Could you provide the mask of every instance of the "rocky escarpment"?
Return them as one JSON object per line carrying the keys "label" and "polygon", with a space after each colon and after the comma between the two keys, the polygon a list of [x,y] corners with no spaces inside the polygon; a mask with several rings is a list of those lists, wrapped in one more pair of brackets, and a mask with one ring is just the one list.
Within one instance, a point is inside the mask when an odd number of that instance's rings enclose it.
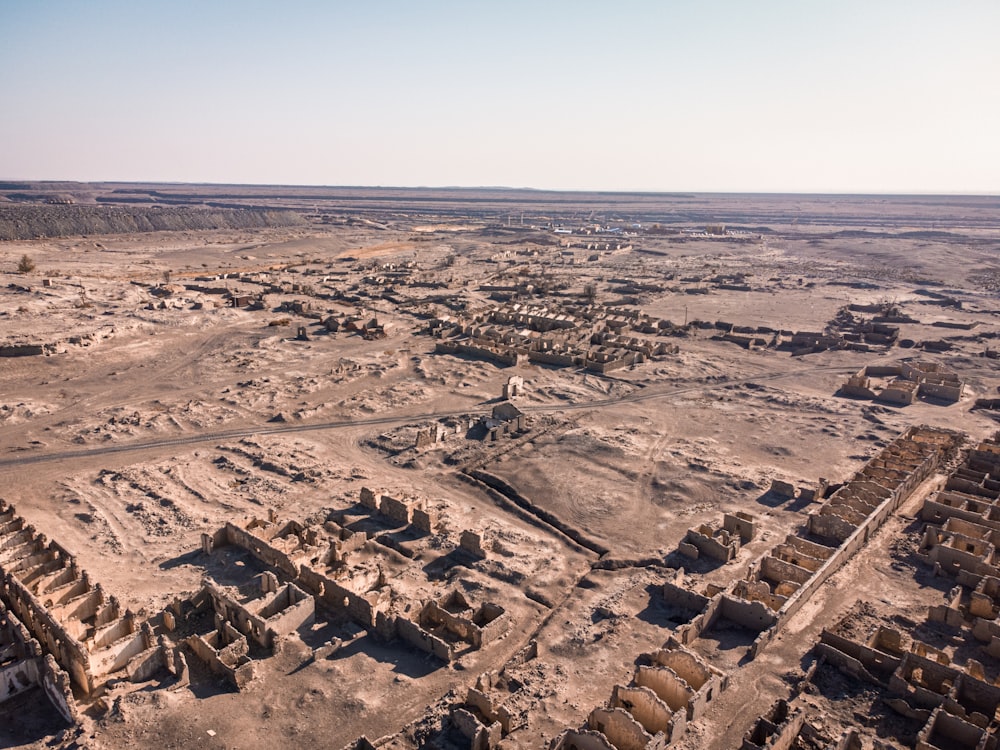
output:
{"label": "rocky escarpment", "polygon": [[78,235],[126,234],[159,231],[234,229],[293,226],[305,223],[305,219],[297,212],[284,210],[166,207],[51,205],[0,205],[0,240],[17,240]]}

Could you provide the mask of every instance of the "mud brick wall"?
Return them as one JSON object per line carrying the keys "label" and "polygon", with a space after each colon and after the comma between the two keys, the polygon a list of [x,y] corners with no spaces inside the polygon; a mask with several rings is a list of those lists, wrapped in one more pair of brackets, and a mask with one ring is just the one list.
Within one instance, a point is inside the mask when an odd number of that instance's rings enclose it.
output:
{"label": "mud brick wall", "polygon": [[264,540],[227,521],[225,528],[225,538],[228,544],[241,547],[247,550],[265,564],[278,569],[294,579],[298,574],[298,566],[283,552],[277,549]]}
{"label": "mud brick wall", "polygon": [[382,495],[379,510],[380,513],[400,525],[406,525],[410,524],[412,517],[412,503],[397,499],[387,495]]}
{"label": "mud brick wall", "polygon": [[510,626],[510,620],[504,608],[494,603],[486,602],[480,606],[474,616],[473,621],[478,630],[478,648],[488,645],[507,632]]}
{"label": "mud brick wall", "polygon": [[6,572],[0,580],[0,597],[20,621],[25,624],[46,650],[54,656],[58,664],[68,671],[76,683],[84,693],[89,695],[95,687],[91,674],[89,652],[60,622],[53,617],[45,606],[25,587],[12,575]]}
{"label": "mud brick wall", "polygon": [[620,685],[615,685],[610,703],[611,707],[620,707],[626,709],[651,735],[660,732],[668,732],[671,726],[671,718],[673,714],[668,705],[662,700],[648,687],[628,687]]}
{"label": "mud brick wall", "polygon": [[553,739],[549,746],[549,750],[617,750],[602,733],[591,730],[564,730],[560,735]]}
{"label": "mud brick wall", "polygon": [[653,738],[628,712],[621,708],[595,708],[588,718],[588,728],[602,732],[616,748],[621,748],[644,750]]}
{"label": "mud brick wall", "polygon": [[766,556],[761,560],[760,575],[762,579],[778,583],[785,581],[789,581],[800,584],[806,582],[813,574],[810,570],[779,559],[772,556]]}
{"label": "mud brick wall", "polygon": [[377,593],[371,591],[369,595],[376,601],[369,601],[368,597],[359,595],[345,588],[335,581],[304,566],[299,580],[307,590],[317,592],[324,604],[336,612],[346,612],[352,620],[366,628],[371,628],[375,626],[376,604],[379,598]]}
{"label": "mud brick wall", "polygon": [[689,529],[685,537],[684,541],[698,549],[700,555],[724,562],[731,560],[736,556],[740,545],[737,539],[728,539],[728,532],[725,538],[718,538],[713,535],[714,530],[710,527],[705,526],[695,529]]}
{"label": "mud brick wall", "polygon": [[448,643],[428,632],[415,623],[403,617],[397,617],[396,622],[396,633],[401,640],[421,650],[431,654],[449,663],[454,659],[454,653],[452,648]]}

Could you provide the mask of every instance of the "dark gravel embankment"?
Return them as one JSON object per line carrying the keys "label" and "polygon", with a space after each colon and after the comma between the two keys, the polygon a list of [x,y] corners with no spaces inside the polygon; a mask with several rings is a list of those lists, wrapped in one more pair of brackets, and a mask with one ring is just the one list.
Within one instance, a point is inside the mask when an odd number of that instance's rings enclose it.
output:
{"label": "dark gravel embankment", "polygon": [[298,212],[281,210],[169,207],[159,208],[122,206],[0,205],[0,240],[19,240],[61,236],[122,234],[162,231],[242,229],[304,225],[305,220]]}

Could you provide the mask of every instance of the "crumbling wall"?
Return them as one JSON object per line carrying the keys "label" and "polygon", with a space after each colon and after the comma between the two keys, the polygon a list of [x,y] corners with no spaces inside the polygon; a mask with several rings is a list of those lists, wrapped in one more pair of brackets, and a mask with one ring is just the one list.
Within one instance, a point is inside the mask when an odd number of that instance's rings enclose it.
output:
{"label": "crumbling wall", "polygon": [[978,501],[974,498],[951,492],[941,492],[936,495],[926,499],[920,513],[921,520],[937,523],[943,523],[950,518],[956,518],[986,525],[995,529],[1000,529],[1000,518],[993,519],[983,513],[988,514],[992,508],[988,502]]}
{"label": "crumbling wall", "polygon": [[[332,568],[336,563],[346,562],[352,553],[364,548],[369,541],[365,533],[353,531],[339,526],[331,521],[325,521],[324,529],[335,534],[334,538],[330,540],[330,545],[326,553],[321,555],[317,562]],[[301,569],[305,563],[300,566],[300,577],[304,575]]]}
{"label": "crumbling wall", "polygon": [[778,616],[763,603],[758,601],[751,602],[733,597],[722,593],[720,603],[719,614],[726,619],[736,623],[741,626],[754,631],[760,632],[774,626],[778,621]]}
{"label": "crumbling wall", "polygon": [[871,382],[864,369],[850,376],[846,382],[842,385],[840,390],[844,395],[855,398],[859,398],[874,399],[877,395],[871,388]]}
{"label": "crumbling wall", "polygon": [[942,535],[940,540],[932,545],[927,555],[929,561],[936,564],[941,571],[957,576],[962,571],[978,576],[998,576],[1000,569],[985,560],[992,559],[996,548],[982,540],[976,539],[960,534]]}
{"label": "crumbling wall", "polygon": [[243,690],[256,676],[256,668],[254,663],[249,657],[249,644],[245,635],[234,629],[227,623],[222,623],[221,629],[206,636],[192,635],[186,639],[185,643],[201,661],[207,664],[212,671],[223,676],[239,690]]}
{"label": "crumbling wall", "polygon": [[834,553],[836,549],[809,541],[789,534],[783,543],[772,549],[772,555],[798,566],[815,571]]}
{"label": "crumbling wall", "polygon": [[779,583],[786,580],[801,584],[808,580],[814,573],[808,569],[769,555],[761,559],[760,572],[761,577],[772,582]]}
{"label": "crumbling wall", "polygon": [[279,570],[293,578],[298,576],[298,566],[290,559],[286,553],[276,548],[263,539],[227,521],[224,528],[226,542],[231,545],[237,546],[247,550],[263,563]]}
{"label": "crumbling wall", "polygon": [[0,346],[0,357],[9,357],[38,356],[54,349],[54,344],[23,344],[19,345],[8,345]]}
{"label": "crumbling wall", "polygon": [[[817,570],[788,600],[780,612],[783,618],[794,613],[811,594],[821,584],[861,547],[865,544],[870,536],[933,471],[956,439],[955,433],[928,427],[911,427],[891,443],[849,482],[839,489],[817,513],[810,514],[807,526],[808,532],[821,538],[836,539],[841,543]],[[842,502],[842,498],[859,499],[871,494],[872,502],[881,501],[857,524],[853,524],[839,515],[852,513]],[[873,484],[867,479],[866,470],[891,465],[896,472],[893,479],[886,478],[887,487]]]}
{"label": "crumbling wall", "polygon": [[902,405],[908,405],[915,402],[919,386],[917,383],[906,380],[898,379],[887,384],[883,390],[877,394],[877,399],[884,402]]}
{"label": "crumbling wall", "polygon": [[39,665],[43,657],[38,656],[23,658],[0,667],[0,704],[40,684],[40,672]]}
{"label": "crumbling wall", "polygon": [[[458,354],[463,354],[473,358],[489,360],[503,366],[515,366],[521,361],[522,357],[516,350],[510,349],[476,345],[469,343],[463,343],[451,341],[438,341],[435,346],[435,353]],[[532,354],[541,354],[533,352]]]}
{"label": "crumbling wall", "polygon": [[164,636],[160,636],[157,644],[135,656],[130,660],[126,668],[126,672],[130,681],[135,682],[144,682],[150,679],[158,673],[165,671],[176,678],[175,687],[180,687],[189,684],[189,678],[186,660],[179,647],[172,646]]}
{"label": "crumbling wall", "polygon": [[744,737],[741,750],[793,750],[797,745],[796,741],[805,723],[805,713],[801,710],[789,711],[788,704],[783,700],[779,700],[765,715],[761,716]]}
{"label": "crumbling wall", "polygon": [[903,655],[890,681],[890,688],[902,695],[916,696],[917,705],[932,707],[940,705],[953,689],[961,673],[954,667],[912,652],[908,652]]}
{"label": "crumbling wall", "polygon": [[31,635],[27,628],[0,602],[0,668],[0,704],[39,683],[40,665],[43,653],[41,646]]}
{"label": "crumbling wall", "polygon": [[650,688],[641,686],[631,687],[616,685],[613,690],[610,705],[614,708],[622,708],[629,712],[634,719],[640,723],[649,734],[654,735],[659,732],[668,732],[671,726],[671,718],[673,713],[667,704],[654,693]]}
{"label": "crumbling wall", "polygon": [[1000,708],[1000,687],[964,672],[957,678],[954,688],[944,704],[950,713],[966,718],[975,723],[981,725],[989,722],[989,718],[995,717],[997,709]]}
{"label": "crumbling wall", "polygon": [[[666,648],[659,650],[651,655],[653,663],[671,671],[690,691],[687,696],[683,714],[686,720],[694,720],[699,718],[707,708],[708,703],[720,692],[726,688],[728,681],[724,674],[705,663],[696,655],[680,647],[675,640],[671,639]],[[679,717],[673,716],[671,722],[670,736],[673,737],[678,731],[682,731],[682,725],[678,721]],[[670,708],[677,711],[668,701],[664,698]],[[636,679],[636,685],[641,683]]]}
{"label": "crumbling wall", "polygon": [[485,719],[487,724],[491,725],[495,723],[499,724],[502,735],[506,735],[526,722],[525,712],[516,712],[499,701],[494,701],[488,694],[477,688],[468,688],[465,704],[476,709]]}
{"label": "crumbling wall", "polygon": [[391,521],[401,525],[407,525],[411,523],[412,519],[412,508],[414,501],[409,501],[397,499],[387,495],[382,495],[379,510],[380,513]]}
{"label": "crumbling wall", "polygon": [[359,500],[360,504],[378,513],[381,500],[382,493],[378,492],[378,493],[367,487],[362,487],[359,494]]}
{"label": "crumbling wall", "polygon": [[522,395],[524,387],[524,381],[522,377],[514,375],[509,377],[507,382],[504,384],[502,392],[502,398],[505,400],[511,400]]}
{"label": "crumbling wall", "polygon": [[[473,609],[457,590],[443,601],[444,606],[435,601],[428,601],[421,609],[418,620],[420,625],[426,628],[443,627],[456,637],[478,649],[493,641],[505,632],[509,624],[504,608],[491,602],[486,602]],[[461,612],[451,612],[448,603],[458,599]]]}
{"label": "crumbling wall", "polygon": [[486,557],[487,553],[482,534],[471,530],[463,530],[460,536],[460,548],[473,556],[481,559]]}
{"label": "crumbling wall", "polygon": [[828,511],[810,514],[808,518],[808,532],[823,539],[830,539],[842,542],[852,535],[857,530],[857,525],[846,520],[840,515]]}
{"label": "crumbling wall", "polygon": [[321,591],[320,595],[324,603],[336,612],[346,612],[354,621],[366,628],[374,628],[376,612],[382,610],[374,605],[380,602],[380,597],[377,592],[369,592],[371,599],[345,588],[335,581],[303,566],[302,570],[305,574],[301,578],[308,581],[310,588],[318,584]]}
{"label": "crumbling wall", "polygon": [[562,367],[583,366],[585,357],[579,354],[573,353],[561,353],[550,351],[537,351],[533,350],[528,352],[527,359],[532,362],[552,365]]}
{"label": "crumbling wall", "polygon": [[277,592],[271,602],[261,611],[261,615],[265,617],[265,626],[271,635],[272,647],[274,637],[292,633],[304,626],[313,622],[315,617],[315,600],[308,594],[292,584],[287,584]]}
{"label": "crumbling wall", "polygon": [[751,581],[746,579],[737,581],[731,591],[734,596],[749,601],[761,601],[769,608],[776,611],[780,609],[787,601],[788,596],[797,589],[798,584],[783,582],[775,586],[775,590],[772,594],[770,583],[763,581]]}
{"label": "crumbling wall", "polygon": [[777,497],[792,499],[790,498],[795,498],[796,490],[793,484],[774,478],[772,481],[769,492]]}
{"label": "crumbling wall", "polygon": [[637,686],[650,688],[673,712],[682,711],[687,712],[695,694],[695,690],[684,680],[668,667],[660,667],[640,665],[637,669],[634,679]]}
{"label": "crumbling wall", "polygon": [[473,622],[478,628],[478,639],[477,647],[485,647],[506,633],[511,625],[510,620],[505,609],[499,605],[491,602],[484,602],[473,615]]}
{"label": "crumbling wall", "polygon": [[676,608],[690,612],[692,617],[705,611],[710,602],[709,598],[675,583],[668,581],[663,584],[661,590],[664,601],[668,607]]}
{"label": "crumbling wall", "polygon": [[38,639],[44,649],[54,656],[58,664],[66,669],[84,694],[89,695],[95,688],[88,650],[64,625],[53,616],[37,597],[22,584],[13,574],[5,572],[0,580],[0,601],[4,602],[14,614]]}
{"label": "crumbling wall", "polygon": [[130,659],[126,667],[126,674],[131,682],[145,682],[162,669],[166,669],[165,653],[162,644],[158,644],[141,652]]}
{"label": "crumbling wall", "polygon": [[713,677],[712,671],[700,659],[690,652],[676,648],[660,649],[652,655],[653,661],[660,666],[669,667],[673,672],[687,683],[693,690],[698,691]]}
{"label": "crumbling wall", "polygon": [[435,517],[428,510],[421,508],[413,508],[412,519],[412,527],[418,531],[428,534],[434,533],[434,528],[437,524]]}
{"label": "crumbling wall", "polygon": [[227,592],[220,588],[210,581],[204,581],[203,590],[210,599],[214,611],[223,620],[228,622],[245,637],[250,638],[262,646],[269,649],[270,645],[265,624],[263,619],[229,596]]}
{"label": "crumbling wall", "polygon": [[416,623],[403,617],[396,617],[396,634],[401,640],[446,662],[450,663],[454,658],[454,652],[450,644],[422,628]]}
{"label": "crumbling wall", "polygon": [[[701,636],[702,633],[711,627],[718,617],[722,603],[722,592],[716,594],[710,599],[706,597],[699,597],[705,601],[704,609],[686,624],[675,629],[673,636],[682,644],[688,645]],[[677,595],[684,590],[679,587],[671,585],[670,597],[683,601],[684,599]],[[688,592],[696,596],[700,596],[692,592]],[[666,594],[667,583],[664,588]]]}
{"label": "crumbling wall", "polygon": [[74,724],[79,720],[79,714],[68,674],[60,668],[51,654],[44,654],[40,645],[31,635],[27,628],[0,602],[0,700],[0,704],[36,686],[40,686],[49,701],[67,723]]}
{"label": "crumbling wall", "polygon": [[751,514],[743,512],[737,512],[733,513],[724,513],[723,520],[723,529],[727,532],[738,536],[742,544],[747,544],[755,538],[756,534],[756,528],[755,517]]}
{"label": "crumbling wall", "polygon": [[[698,554],[713,559],[726,562],[735,558],[740,548],[740,541],[738,536],[732,535],[727,531],[713,528],[707,525],[703,525],[696,528],[689,529],[684,539],[685,543],[694,547],[698,550]],[[683,554],[684,550],[683,544],[680,548]]]}
{"label": "crumbling wall", "polygon": [[590,730],[579,730],[567,729],[553,739],[549,746],[549,750],[617,750],[601,732]]}
{"label": "crumbling wall", "polygon": [[653,738],[629,713],[620,708],[607,709],[603,708],[595,708],[588,718],[588,728],[602,732],[617,750],[645,750],[648,744]]}
{"label": "crumbling wall", "polygon": [[103,677],[124,669],[133,657],[150,647],[153,641],[151,629],[147,626],[131,632],[116,641],[110,646],[104,649],[92,651],[90,656],[92,673],[97,678]]}
{"label": "crumbling wall", "polygon": [[501,732],[499,724],[494,723],[487,726],[481,723],[475,715],[461,707],[455,707],[451,709],[449,718],[451,725],[461,733],[469,742],[469,750],[490,750],[496,747],[501,739]]}
{"label": "crumbling wall", "polygon": [[429,627],[442,626],[456,637],[471,644],[478,641],[478,628],[466,617],[450,612],[434,601],[429,601],[421,609],[419,616],[419,621],[421,625]]}
{"label": "crumbling wall", "polygon": [[67,673],[60,668],[51,654],[45,654],[40,672],[41,687],[49,701],[66,722],[72,725],[79,723],[80,715],[72,689],[71,681]]}
{"label": "crumbling wall", "polygon": [[265,573],[262,579],[262,595],[258,598],[241,601],[234,599],[225,591],[209,581],[204,582],[203,590],[212,600],[214,610],[224,619],[234,623],[238,630],[265,648],[274,649],[276,637],[290,633],[313,621],[315,612],[315,599],[292,583],[277,587],[272,573]]}
{"label": "crumbling wall", "polygon": [[976,726],[946,712],[942,707],[934,711],[929,721],[918,735],[915,746],[916,750],[949,750],[967,747],[971,750],[996,750],[997,744],[996,738],[987,736],[987,730]]}
{"label": "crumbling wall", "polygon": [[902,663],[902,658],[877,650],[865,644],[849,639],[824,628],[821,634],[821,640],[816,646],[817,652],[826,657],[829,662],[839,666],[851,673],[861,676],[868,675],[869,679],[887,681]]}

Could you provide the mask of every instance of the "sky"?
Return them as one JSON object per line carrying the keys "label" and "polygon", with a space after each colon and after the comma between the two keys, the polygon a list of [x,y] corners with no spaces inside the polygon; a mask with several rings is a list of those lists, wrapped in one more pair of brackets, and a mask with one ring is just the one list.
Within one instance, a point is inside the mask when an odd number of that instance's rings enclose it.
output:
{"label": "sky", "polygon": [[498,186],[574,190],[727,192],[1000,193],[1000,2],[996,0],[573,0],[357,0],[141,0],[0,0],[0,179],[385,186]]}

